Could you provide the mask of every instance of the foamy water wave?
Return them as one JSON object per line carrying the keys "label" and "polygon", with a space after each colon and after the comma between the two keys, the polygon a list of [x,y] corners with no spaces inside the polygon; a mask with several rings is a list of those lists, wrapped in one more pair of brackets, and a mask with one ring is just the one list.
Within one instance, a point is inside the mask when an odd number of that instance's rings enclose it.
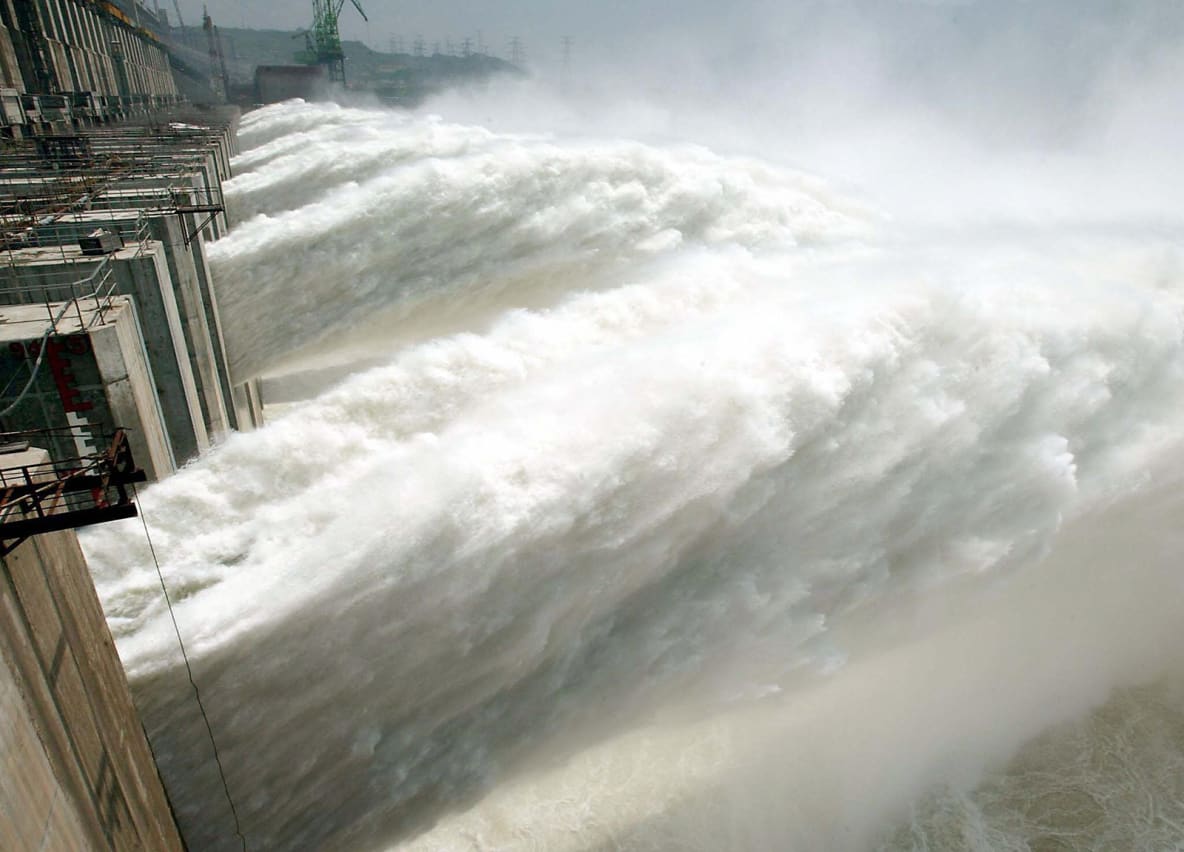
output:
{"label": "foamy water wave", "polygon": [[[303,139],[290,153],[258,163],[248,151],[235,164],[249,170],[227,183],[226,198],[232,210],[267,212],[243,223],[210,250],[210,260],[222,284],[220,295],[233,370],[241,377],[274,370],[313,344],[344,345],[365,326],[386,339],[416,333],[416,325],[468,327],[507,308],[553,303],[569,293],[619,285],[632,265],[680,250],[699,247],[778,248],[852,238],[866,229],[867,211],[830,191],[822,181],[752,160],[728,160],[696,147],[664,149],[633,142],[578,142],[493,134],[432,119],[387,118],[364,125],[348,111],[323,107],[322,143]],[[271,125],[304,127],[281,108],[268,108],[245,129],[270,139]]]}
{"label": "foamy water wave", "polygon": [[[773,753],[839,715],[854,726],[879,697],[903,716],[913,700],[855,675],[835,706],[801,729],[783,719],[804,679],[876,671],[869,658],[924,635],[925,611],[975,607],[1061,553],[1065,526],[1088,527],[1139,498],[1174,455],[1184,417],[1184,291],[1172,243],[1135,237],[985,242],[974,235],[923,248],[878,235],[873,219],[808,177],[698,149],[509,136],[417,118],[290,103],[248,116],[233,202],[270,211],[242,223],[212,251],[238,369],[269,369],[366,326],[423,320],[403,345],[374,349],[384,360],[252,434],[239,435],[141,496],[252,848],[368,848],[410,838],[443,817],[423,848],[482,848],[465,826],[482,826],[481,795],[546,760],[578,767],[555,784],[579,787],[586,749],[633,743],[639,724],[674,713],[663,751],[755,713],[768,719],[745,749]],[[228,841],[225,814],[147,551],[132,524],[90,531],[84,543],[186,836],[203,849]],[[598,829],[595,795],[572,848],[596,848],[625,832],[650,849],[694,823],[680,804],[722,784],[713,757],[688,748],[688,771],[635,780],[654,809],[627,813],[608,835]],[[1018,679],[1011,730],[965,760],[965,773],[1045,724],[1099,702],[1124,666],[1068,668],[1057,712],[1035,712],[1047,674]],[[981,731],[988,713],[950,719],[942,736],[908,738],[912,781],[864,807],[859,838],[870,843],[912,795],[945,778],[941,754],[960,733]],[[841,755],[853,776],[895,741],[893,718],[870,711],[862,747]],[[935,672],[960,672],[943,706],[955,712],[992,691],[948,659]],[[804,811],[788,837],[840,838]],[[759,848],[760,833],[737,833],[734,848]],[[474,801],[477,810],[453,824],[448,815]]]}

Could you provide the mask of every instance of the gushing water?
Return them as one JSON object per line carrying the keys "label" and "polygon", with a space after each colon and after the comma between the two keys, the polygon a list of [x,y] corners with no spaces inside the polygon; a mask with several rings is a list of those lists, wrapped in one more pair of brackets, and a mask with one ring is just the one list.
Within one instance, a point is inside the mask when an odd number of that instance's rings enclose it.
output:
{"label": "gushing water", "polygon": [[[299,132],[295,148],[284,135],[243,156],[257,168],[229,182],[227,204],[247,221],[210,252],[215,271],[226,284],[225,305],[233,366],[244,376],[272,371],[305,348],[350,337],[391,336],[391,327],[463,328],[525,301],[549,305],[566,294],[618,283],[635,265],[683,245],[745,248],[782,247],[850,236],[861,228],[861,211],[844,209],[820,181],[750,160],[726,160],[699,148],[659,149],[633,142],[564,143],[538,138],[497,136],[485,131],[385,113],[363,114],[334,109],[315,130]],[[323,107],[306,105],[278,126],[302,126],[300,112],[324,113]],[[269,138],[275,128],[244,131],[244,140]],[[285,321],[274,322],[280,304]]]}
{"label": "gushing water", "polygon": [[[1170,497],[1184,410],[1184,289],[1174,237],[1049,230],[1030,237],[907,239],[880,214],[805,174],[695,148],[501,134],[424,117],[289,103],[249,114],[227,199],[241,224],[212,249],[233,363],[242,376],[366,359],[371,365],[254,433],[238,435],[142,497],[251,848],[372,848],[404,841],[418,848],[860,848],[961,830],[966,837],[1026,836],[1000,785],[1035,783],[1025,762],[974,792],[983,770],[1000,769],[1023,741],[1165,671],[1180,659],[1178,555]],[[179,663],[148,552],[132,525],[89,532],[85,546],[181,821],[195,849],[229,843],[225,807]],[[1178,788],[1150,793],[1168,826],[1182,817]],[[1174,729],[1168,697],[1156,731]]]}

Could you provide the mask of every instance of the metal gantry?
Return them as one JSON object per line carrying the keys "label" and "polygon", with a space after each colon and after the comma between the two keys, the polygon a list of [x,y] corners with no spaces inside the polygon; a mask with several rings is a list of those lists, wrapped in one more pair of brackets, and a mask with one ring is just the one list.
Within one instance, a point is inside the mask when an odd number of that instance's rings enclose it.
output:
{"label": "metal gantry", "polygon": [[[137,510],[128,486],[146,480],[145,472],[136,466],[124,430],[116,430],[107,448],[101,452],[76,458],[4,468],[0,466],[0,556],[6,555],[31,536],[49,532],[82,527],[137,516]],[[31,440],[44,436],[44,432],[32,433],[0,434],[3,449],[9,451],[29,448]]]}
{"label": "metal gantry", "polygon": [[[297,59],[305,64],[326,66],[329,81],[345,84],[344,54],[339,31],[339,17],[346,0],[313,0],[313,23],[311,29],[304,33],[306,40],[306,49],[297,55]],[[349,0],[365,21],[369,20],[358,0]]]}

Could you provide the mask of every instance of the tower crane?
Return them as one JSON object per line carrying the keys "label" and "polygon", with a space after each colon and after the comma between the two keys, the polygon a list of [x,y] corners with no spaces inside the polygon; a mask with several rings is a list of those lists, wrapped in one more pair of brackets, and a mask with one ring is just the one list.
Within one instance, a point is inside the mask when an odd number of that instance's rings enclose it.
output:
{"label": "tower crane", "polygon": [[[313,0],[313,23],[311,29],[304,33],[306,40],[306,50],[297,55],[297,59],[305,64],[322,65],[326,67],[329,81],[345,83],[344,54],[339,32],[338,21],[346,0]],[[349,0],[365,21],[369,20],[358,0]]]}

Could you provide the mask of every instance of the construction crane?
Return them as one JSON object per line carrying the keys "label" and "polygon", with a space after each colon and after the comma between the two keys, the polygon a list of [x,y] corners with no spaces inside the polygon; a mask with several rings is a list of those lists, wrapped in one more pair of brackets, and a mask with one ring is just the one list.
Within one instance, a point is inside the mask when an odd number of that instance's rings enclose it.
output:
{"label": "construction crane", "polygon": [[[306,64],[326,66],[329,81],[345,83],[344,53],[339,34],[338,22],[345,0],[313,0],[313,27],[304,33],[306,40],[306,50],[296,55],[297,60]],[[369,20],[358,0],[349,0],[365,21]]]}
{"label": "construction crane", "polygon": [[211,90],[217,99],[226,100],[229,92],[229,81],[226,71],[224,59],[222,55],[219,36],[208,12],[208,7],[203,4],[203,29],[207,36],[210,71]]}

